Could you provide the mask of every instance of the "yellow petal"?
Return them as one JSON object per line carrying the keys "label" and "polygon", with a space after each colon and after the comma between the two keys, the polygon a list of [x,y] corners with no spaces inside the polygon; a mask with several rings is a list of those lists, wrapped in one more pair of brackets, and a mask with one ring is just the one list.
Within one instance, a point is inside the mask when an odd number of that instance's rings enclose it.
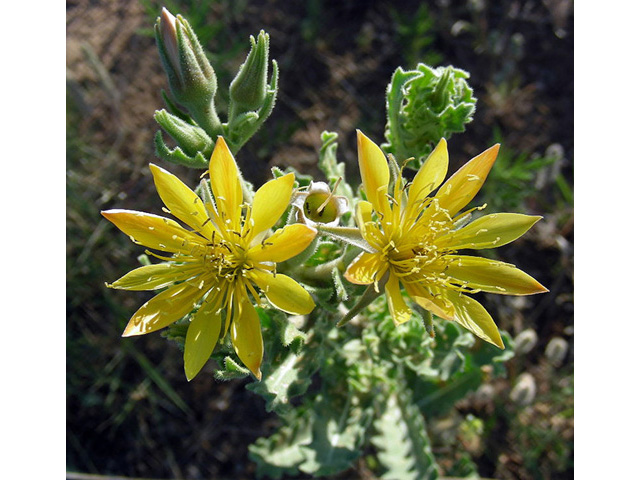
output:
{"label": "yellow petal", "polygon": [[407,292],[418,305],[424,309],[429,311],[443,319],[449,320],[453,320],[454,314],[454,309],[452,304],[444,300],[441,295],[437,295],[430,292],[427,288],[422,286],[417,283],[405,283],[404,285]]}
{"label": "yellow petal", "polygon": [[234,317],[231,326],[231,340],[238,356],[245,366],[260,380],[262,376],[260,369],[263,355],[263,342],[259,317],[258,314],[245,293],[238,295],[234,306]]}
{"label": "yellow petal", "polygon": [[318,232],[314,229],[303,224],[292,224],[276,231],[273,235],[254,246],[248,252],[247,256],[250,261],[259,262],[282,262],[289,259],[302,252],[313,240]]}
{"label": "yellow petal", "polygon": [[288,313],[302,315],[310,313],[315,308],[315,304],[310,294],[300,285],[294,279],[282,274],[278,274],[274,276],[265,272],[254,270],[249,275],[252,281],[257,284],[269,301],[277,308]]}
{"label": "yellow petal", "polygon": [[364,230],[364,228],[368,223],[372,222],[372,215],[373,207],[371,203],[367,201],[359,201],[356,207],[356,222],[360,230]]}
{"label": "yellow petal", "polygon": [[511,213],[497,213],[480,217],[464,227],[436,239],[434,243],[439,247],[448,247],[454,249],[484,249],[495,248],[512,242],[528,231],[542,217]]}
{"label": "yellow petal", "polygon": [[473,199],[482,186],[486,178],[496,159],[500,145],[498,143],[472,159],[459,169],[438,191],[435,197],[438,201],[439,206],[448,210],[451,217],[452,217]]}
{"label": "yellow petal", "polygon": [[223,137],[219,136],[216,143],[210,162],[209,168],[212,192],[216,200],[219,212],[222,217],[231,220],[231,228],[237,229],[239,222],[243,197],[239,171],[234,158]]}
{"label": "yellow petal", "polygon": [[202,289],[187,283],[182,283],[171,287],[154,297],[143,305],[131,318],[122,335],[124,337],[146,334],[163,328],[178,320],[187,314],[192,310],[199,299],[206,293],[206,289]]}
{"label": "yellow petal", "polygon": [[381,257],[379,253],[373,253],[363,252],[351,263],[344,274],[344,277],[351,283],[362,285],[367,285],[373,283],[376,278],[380,278],[386,272],[388,265],[381,261]]}
{"label": "yellow petal", "polygon": [[465,283],[471,288],[493,293],[515,295],[526,295],[547,292],[548,290],[532,277],[511,264],[474,256],[450,255],[443,258],[452,262],[447,265],[446,274]]}
{"label": "yellow petal", "polygon": [[480,338],[504,350],[504,345],[497,327],[490,315],[480,303],[467,296],[454,291],[447,290],[443,290],[443,294],[448,300],[452,302],[455,310],[454,320]]}
{"label": "yellow petal", "polygon": [[388,192],[388,186],[390,178],[389,169],[385,155],[379,147],[359,130],[357,130],[358,160],[364,191],[368,201],[372,203],[375,210],[388,216],[390,209],[386,196]]}
{"label": "yellow petal", "polygon": [[103,216],[110,221],[126,234],[133,238],[135,242],[154,249],[169,252],[181,253],[191,255],[195,249],[205,244],[205,240],[200,236],[186,230],[173,220],[147,213],[127,210],[116,209],[101,212]]}
{"label": "yellow petal", "polygon": [[407,305],[403,298],[399,286],[398,278],[394,274],[390,274],[387,282],[385,285],[385,291],[390,313],[395,325],[398,325],[404,323],[410,319],[413,311]]}
{"label": "yellow petal", "polygon": [[441,184],[445,177],[448,169],[449,160],[446,141],[443,137],[429,156],[416,175],[409,189],[407,206],[410,208],[417,208],[423,200],[426,197]]}
{"label": "yellow petal", "polygon": [[360,201],[356,206],[356,222],[362,236],[367,243],[375,250],[375,246],[379,244],[380,233],[378,225],[372,221],[372,209],[373,207],[371,203],[366,201]]}
{"label": "yellow petal", "polygon": [[251,214],[251,218],[253,225],[253,236],[263,231],[272,227],[277,222],[288,207],[291,197],[294,180],[294,174],[290,173],[276,179],[269,181],[259,188],[255,194]]}
{"label": "yellow petal", "polygon": [[219,303],[216,295],[211,294],[203,303],[197,312],[193,315],[186,334],[184,352],[184,367],[186,376],[189,381],[194,378],[206,363],[212,353],[220,335],[222,319],[219,310]]}
{"label": "yellow petal", "polygon": [[119,279],[108,285],[111,288],[136,291],[153,290],[166,287],[174,283],[185,280],[203,270],[201,265],[183,264],[179,265],[164,263],[152,265],[143,266],[129,272]]}
{"label": "yellow petal", "polygon": [[150,167],[158,193],[166,207],[170,210],[171,214],[185,223],[208,239],[211,239],[214,228],[207,214],[202,200],[186,185],[176,176],[161,168],[151,163]]}

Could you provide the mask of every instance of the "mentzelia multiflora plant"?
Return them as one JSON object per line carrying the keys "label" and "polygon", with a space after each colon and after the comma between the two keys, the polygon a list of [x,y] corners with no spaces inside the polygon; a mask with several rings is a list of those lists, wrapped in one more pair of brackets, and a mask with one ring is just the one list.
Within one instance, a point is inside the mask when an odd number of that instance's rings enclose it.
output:
{"label": "mentzelia multiflora plant", "polygon": [[142,212],[122,210],[110,210],[101,213],[138,244],[172,254],[171,258],[155,255],[168,263],[144,266],[130,272],[109,286],[127,290],[153,290],[169,287],[147,302],[133,315],[122,336],[141,335],[161,329],[189,314],[201,302],[191,317],[184,348],[184,364],[186,376],[190,380],[200,371],[210,356],[218,340],[230,330],[232,343],[240,360],[260,380],[263,351],[263,342],[259,318],[250,298],[259,304],[260,300],[255,284],[275,307],[291,314],[309,314],[316,305],[308,292],[290,277],[276,273],[276,263],[290,259],[304,250],[316,236],[316,230],[303,224],[288,225],[269,236],[270,230],[289,206],[294,180],[292,172],[268,182],[255,193],[253,205],[245,204],[238,168],[224,140],[220,136],[212,155],[209,168],[211,191],[206,180],[200,184],[204,201],[174,175],[154,165],[151,169],[159,195],[172,214],[194,230],[189,231],[170,219]]}
{"label": "mentzelia multiflora plant", "polygon": [[356,219],[362,235],[371,248],[371,252],[363,252],[347,269],[345,277],[353,283],[373,286],[377,293],[384,288],[390,312],[395,323],[400,324],[409,320],[413,314],[400,292],[400,282],[409,295],[421,308],[448,320],[454,320],[482,339],[504,349],[500,334],[490,315],[480,303],[465,295],[481,291],[503,294],[523,295],[546,292],[546,288],[524,272],[507,263],[473,256],[457,255],[459,249],[482,249],[502,246],[518,238],[542,217],[505,213],[488,215],[468,223],[475,208],[459,213],[475,196],[480,189],[497,156],[499,145],[495,145],[471,160],[452,176],[432,197],[427,196],[440,185],[447,174],[448,156],[446,141],[442,139],[417,173],[411,184],[406,185],[392,156],[395,178],[390,187],[390,170],[382,150],[358,130],[358,157],[364,191],[368,201],[359,201],[356,211]]}

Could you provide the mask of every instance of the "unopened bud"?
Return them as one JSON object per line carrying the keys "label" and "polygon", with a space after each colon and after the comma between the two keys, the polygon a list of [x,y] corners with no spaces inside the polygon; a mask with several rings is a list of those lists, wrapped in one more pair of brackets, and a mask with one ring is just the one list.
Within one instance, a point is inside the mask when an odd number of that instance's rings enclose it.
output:
{"label": "unopened bud", "polygon": [[180,68],[180,63],[178,53],[176,26],[176,17],[170,13],[167,9],[163,7],[160,19],[160,30],[163,42],[162,43],[166,51],[167,57],[171,64],[174,71],[179,72]]}
{"label": "unopened bud", "polygon": [[197,37],[188,22],[180,14],[176,17],[163,7],[161,16],[157,20],[155,27],[156,39],[162,63],[168,78],[171,91],[176,100],[191,110],[195,108],[209,108],[217,89],[217,79]]}
{"label": "unopened bud", "polygon": [[229,92],[231,102],[236,113],[241,113],[257,110],[262,107],[264,101],[267,96],[267,76],[269,52],[269,35],[261,30],[257,40],[252,36],[250,37],[251,49],[245,61],[241,66],[237,75],[231,83]]}
{"label": "unopened bud", "polygon": [[213,151],[214,142],[202,128],[186,122],[164,110],[154,112],[154,117],[157,122],[176,142],[187,155],[193,156],[200,152],[206,152]]}
{"label": "unopened bud", "polygon": [[560,366],[565,358],[568,351],[569,346],[567,341],[560,337],[553,337],[549,342],[545,350],[545,355],[552,365],[556,366]]}
{"label": "unopened bud", "polygon": [[518,378],[510,394],[510,399],[515,403],[521,406],[526,406],[531,404],[535,398],[536,392],[536,383],[534,377],[529,373],[523,373]]}
{"label": "unopened bud", "polygon": [[535,346],[538,340],[536,332],[532,329],[526,329],[516,336],[514,340],[514,350],[516,354],[526,354],[530,352]]}

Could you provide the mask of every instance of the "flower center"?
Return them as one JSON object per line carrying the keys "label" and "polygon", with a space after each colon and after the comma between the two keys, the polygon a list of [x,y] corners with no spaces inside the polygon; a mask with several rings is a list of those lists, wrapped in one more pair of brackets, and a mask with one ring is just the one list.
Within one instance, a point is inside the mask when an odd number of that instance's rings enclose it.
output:
{"label": "flower center", "polygon": [[[204,256],[204,262],[206,267],[219,278],[224,279],[230,282],[234,282],[237,278],[242,276],[243,272],[249,267],[246,263],[246,249],[240,242],[236,243],[221,239],[214,239],[207,247]],[[232,234],[237,234],[237,232],[232,232]]]}

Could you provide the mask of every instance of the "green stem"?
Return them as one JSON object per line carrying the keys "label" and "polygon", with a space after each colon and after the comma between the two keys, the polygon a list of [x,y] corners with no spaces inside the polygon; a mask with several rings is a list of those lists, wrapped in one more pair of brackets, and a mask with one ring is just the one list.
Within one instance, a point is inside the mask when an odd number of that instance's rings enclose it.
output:
{"label": "green stem", "polygon": [[312,267],[299,267],[292,270],[292,273],[297,274],[301,280],[314,281],[328,281],[332,279],[332,271],[337,268],[339,271],[344,272],[349,264],[361,253],[359,249],[348,248],[340,257],[328,262]]}
{"label": "green stem", "polygon": [[218,135],[222,135],[222,126],[219,118],[217,114],[213,100],[207,105],[202,107],[190,109],[191,115],[197,124],[215,141]]}
{"label": "green stem", "polygon": [[382,295],[384,287],[388,279],[388,272],[378,284],[370,284],[357,302],[335,326],[340,327],[344,325],[354,318],[359,313],[381,295]]}

